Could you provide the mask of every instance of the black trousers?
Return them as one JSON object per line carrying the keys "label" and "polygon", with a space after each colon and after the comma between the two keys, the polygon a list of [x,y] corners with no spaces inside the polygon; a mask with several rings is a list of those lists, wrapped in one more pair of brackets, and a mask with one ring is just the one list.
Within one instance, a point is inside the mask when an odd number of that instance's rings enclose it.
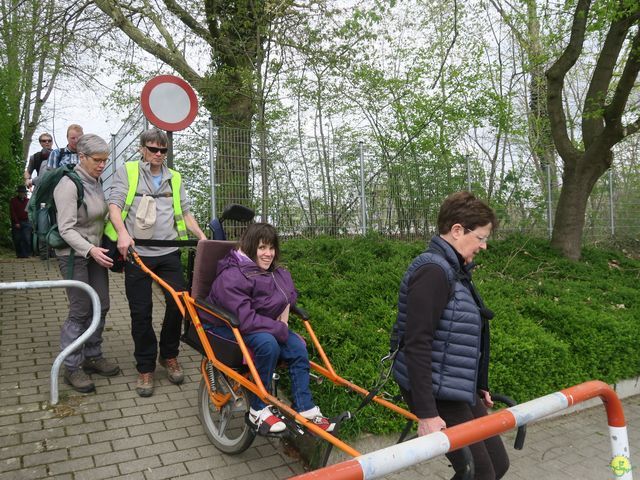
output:
{"label": "black trousers", "polygon": [[[498,480],[505,475],[509,467],[509,459],[503,443],[500,436],[495,436],[469,446],[474,460],[475,472],[474,480]],[[436,400],[436,407],[440,416],[446,423],[448,428],[487,415],[487,409],[478,395],[476,403],[473,407],[465,402]],[[462,479],[466,464],[462,454],[459,450],[446,454],[456,474],[452,478],[452,480]],[[401,388],[403,396],[408,405],[412,409],[411,393]]]}
{"label": "black trousers", "polygon": [[12,233],[12,238],[17,258],[27,258],[31,256],[32,250],[32,226],[30,222],[20,221],[20,228],[16,228],[13,224],[11,229]]}
{"label": "black trousers", "polygon": [[[134,355],[138,372],[147,373],[154,371],[158,354],[158,343],[152,322],[153,305],[152,300],[152,284],[153,280],[136,265],[127,262],[125,266],[125,288],[131,315],[131,330],[134,343]],[[161,358],[174,358],[178,356],[179,351],[181,327],[181,314],[172,297],[164,288],[163,290],[166,306],[160,334],[159,349]],[[155,257],[140,257],[144,264],[177,291],[185,291],[185,284],[179,250],[169,254]]]}

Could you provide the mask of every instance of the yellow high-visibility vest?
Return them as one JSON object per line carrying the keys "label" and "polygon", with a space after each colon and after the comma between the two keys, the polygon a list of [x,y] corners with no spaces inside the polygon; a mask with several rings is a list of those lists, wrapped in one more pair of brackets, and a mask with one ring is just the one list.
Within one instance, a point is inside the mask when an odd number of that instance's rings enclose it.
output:
{"label": "yellow high-visibility vest", "polygon": [[[180,197],[181,175],[176,171],[169,168],[169,170],[172,174],[171,180],[172,194],[175,223],[179,240],[188,240],[187,230],[182,211]],[[138,185],[139,177],[139,168],[138,161],[125,162],[129,187],[124,206],[121,213],[123,223],[124,222],[133,203]],[[118,235],[110,220],[105,225],[104,234],[113,241],[117,241]]]}

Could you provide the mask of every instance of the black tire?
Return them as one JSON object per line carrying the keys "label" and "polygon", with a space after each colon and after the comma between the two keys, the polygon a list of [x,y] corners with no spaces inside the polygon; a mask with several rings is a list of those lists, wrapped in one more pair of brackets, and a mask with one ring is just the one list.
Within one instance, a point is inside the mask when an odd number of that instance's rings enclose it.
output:
{"label": "black tire", "polygon": [[[252,443],[257,433],[246,423],[245,418],[249,410],[249,396],[245,389],[236,384],[237,388],[237,400],[231,399],[219,410],[212,403],[208,391],[208,384],[203,377],[200,383],[198,397],[199,413],[203,426],[208,437],[214,446],[223,453],[232,454],[238,454],[246,450]],[[217,380],[216,385],[220,393],[226,393],[221,383]],[[223,375],[216,370],[215,372],[216,380]],[[229,384],[234,388],[233,381],[228,379]]]}

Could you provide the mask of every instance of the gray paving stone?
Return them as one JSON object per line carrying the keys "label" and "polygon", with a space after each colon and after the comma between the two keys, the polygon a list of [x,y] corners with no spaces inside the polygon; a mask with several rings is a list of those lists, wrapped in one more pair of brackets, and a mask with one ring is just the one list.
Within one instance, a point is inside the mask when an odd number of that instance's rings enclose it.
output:
{"label": "gray paving stone", "polygon": [[22,459],[24,467],[28,467],[38,465],[49,465],[55,462],[67,460],[68,458],[68,453],[66,449],[57,449],[59,450],[45,451],[36,453],[23,456]]}
{"label": "gray paving stone", "polygon": [[138,458],[142,458],[153,455],[161,455],[165,453],[174,452],[176,448],[174,443],[169,441],[165,441],[167,442],[155,443],[152,445],[140,447],[136,448],[135,451],[138,457]]}
{"label": "gray paving stone", "polygon": [[23,468],[18,471],[12,471],[10,475],[7,474],[6,476],[8,480],[34,480],[46,478],[51,478],[48,475],[46,466],[37,466],[39,467],[27,468]]}
{"label": "gray paving stone", "polygon": [[108,430],[127,427],[141,425],[145,423],[141,416],[129,416],[125,417],[115,418],[114,419],[106,421],[107,429]]}
{"label": "gray paving stone", "polygon": [[98,432],[89,434],[89,438],[92,443],[96,443],[105,441],[129,438],[129,432],[127,428],[120,428],[107,430],[105,426],[105,431]]}
{"label": "gray paving stone", "polygon": [[157,422],[149,424],[145,424],[138,426],[129,427],[128,429],[131,436],[143,435],[144,434],[149,434],[166,430],[166,427],[163,422]]}
{"label": "gray paving stone", "polygon": [[116,477],[119,480],[145,480],[145,475],[141,472],[135,472],[128,474],[124,475],[120,475]]}
{"label": "gray paving stone", "polygon": [[122,463],[118,464],[120,472],[126,474],[136,472],[143,472],[147,470],[151,470],[161,465],[160,459],[156,456],[146,457],[147,458]]}
{"label": "gray paving stone", "polygon": [[177,477],[181,480],[213,480],[213,478],[209,472],[197,472],[199,473],[188,474]]}
{"label": "gray paving stone", "polygon": [[151,436],[147,435],[142,435],[138,436],[122,439],[118,439],[117,441],[112,442],[113,448],[116,451],[127,449],[133,449],[133,448],[145,445],[149,445],[153,442]]}
{"label": "gray paving stone", "polygon": [[119,473],[116,465],[109,465],[104,467],[92,468],[88,470],[79,471],[75,472],[74,480],[98,480],[113,479],[118,477]]}
{"label": "gray paving stone", "polygon": [[18,458],[29,454],[38,453],[43,448],[39,442],[33,442],[35,443],[21,444],[16,445],[9,447],[4,447],[0,448],[0,460],[11,458]]}
{"label": "gray paving stone", "polygon": [[120,450],[120,451],[104,453],[96,454],[93,456],[96,466],[115,465],[122,463],[131,461],[139,458],[136,454],[134,450]]}
{"label": "gray paving stone", "polygon": [[42,426],[42,422],[38,420],[38,421],[27,422],[23,423],[16,423],[8,425],[3,427],[3,431],[8,435],[12,435],[17,434],[24,432],[41,431],[43,427]]}
{"label": "gray paving stone", "polygon": [[0,473],[4,472],[8,472],[20,469],[21,465],[21,457],[10,457],[4,459],[0,461]]}
{"label": "gray paving stone", "polygon": [[251,472],[248,466],[244,463],[238,463],[238,464],[222,467],[217,468],[211,472],[215,480],[224,480],[233,479],[250,474]]}
{"label": "gray paving stone", "polygon": [[[88,444],[86,442],[80,446],[69,448],[69,454],[72,459],[89,456],[99,455],[107,453],[112,452],[112,447],[110,442],[104,442],[92,444]],[[96,465],[100,465],[97,462]]]}
{"label": "gray paving stone", "polygon": [[172,465],[155,468],[150,471],[145,471],[145,477],[149,480],[158,480],[171,479],[179,477],[188,473],[184,465],[185,464],[174,464]]}
{"label": "gray paving stone", "polygon": [[50,463],[48,466],[49,472],[52,476],[56,476],[62,473],[73,472],[79,470],[83,470],[88,469],[93,467],[94,465],[92,458],[88,457],[80,458],[62,462]]}
{"label": "gray paving stone", "polygon": [[198,460],[190,461],[185,462],[187,468],[190,473],[206,471],[211,471],[228,466],[222,456],[213,456],[208,458],[202,458]]}
{"label": "gray paving stone", "polygon": [[273,468],[275,468],[283,464],[285,461],[280,454],[274,454],[269,456],[249,461],[245,463],[249,468],[252,472],[259,472]]}
{"label": "gray paving stone", "polygon": [[173,429],[168,431],[162,432],[152,433],[151,437],[154,443],[157,442],[161,442],[169,440],[173,441],[183,439],[189,437],[187,430],[182,428],[177,429]]}
{"label": "gray paving stone", "polygon": [[62,437],[47,439],[46,442],[47,449],[66,448],[74,447],[80,445],[85,445],[88,443],[88,439],[87,435],[81,434],[76,435],[69,435]]}
{"label": "gray paving stone", "polygon": [[95,422],[87,422],[69,426],[66,429],[68,434],[93,434],[97,432],[106,430],[106,426],[105,422],[101,421],[97,421]]}
{"label": "gray paving stone", "polygon": [[163,465],[170,465],[176,463],[180,463],[201,458],[199,452],[194,449],[183,451],[177,451],[164,453],[159,456]]}

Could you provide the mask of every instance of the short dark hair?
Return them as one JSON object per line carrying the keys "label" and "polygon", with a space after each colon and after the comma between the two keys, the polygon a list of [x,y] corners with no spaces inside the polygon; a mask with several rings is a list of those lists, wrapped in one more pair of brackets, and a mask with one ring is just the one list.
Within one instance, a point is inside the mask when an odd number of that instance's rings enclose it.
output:
{"label": "short dark hair", "polygon": [[273,247],[275,251],[274,258],[269,270],[271,271],[275,269],[280,255],[279,238],[276,229],[271,225],[267,223],[254,223],[249,225],[242,235],[239,242],[239,248],[250,258],[256,263],[257,257],[257,251],[261,240],[265,244]]}
{"label": "short dark hair", "polygon": [[46,137],[48,139],[53,140],[52,136],[48,133],[45,132],[40,135],[38,139],[40,143],[41,142],[43,141],[43,137]]}
{"label": "short dark hair", "polygon": [[149,143],[155,143],[165,148],[168,144],[168,138],[165,132],[159,129],[155,128],[151,128],[143,132],[140,136],[140,146],[145,147]]}
{"label": "short dark hair", "polygon": [[491,223],[494,230],[498,227],[498,221],[494,211],[483,201],[477,198],[471,193],[465,191],[461,191],[452,194],[447,197],[442,204],[438,216],[438,230],[440,235],[448,234],[454,224],[460,224],[465,228],[470,230],[487,225]]}

